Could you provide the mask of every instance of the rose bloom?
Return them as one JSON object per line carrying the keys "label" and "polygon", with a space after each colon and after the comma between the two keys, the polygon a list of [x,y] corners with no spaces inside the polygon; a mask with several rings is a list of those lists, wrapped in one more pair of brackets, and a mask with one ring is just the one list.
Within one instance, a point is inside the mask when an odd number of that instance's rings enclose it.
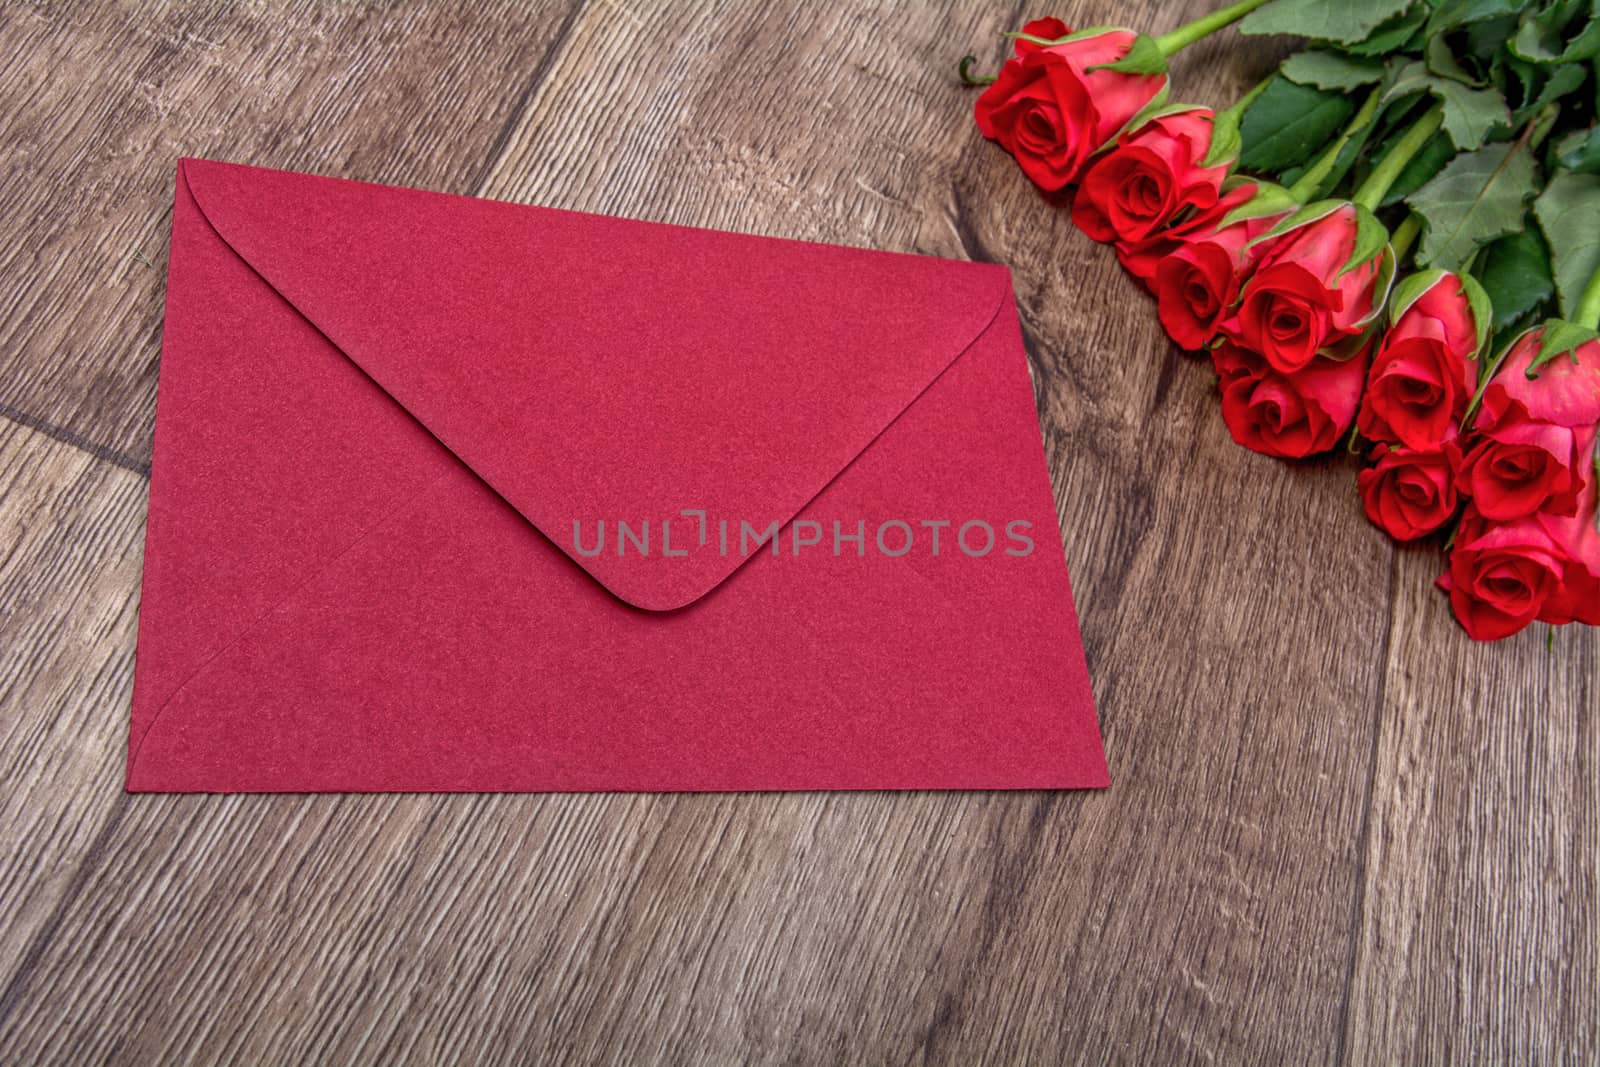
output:
{"label": "rose bloom", "polygon": [[1283,458],[1300,458],[1332,448],[1348,429],[1355,417],[1366,367],[1366,352],[1345,361],[1321,355],[1296,372],[1288,375],[1272,367],[1262,356],[1224,340],[1212,351],[1213,363],[1221,379],[1223,419],[1236,442],[1254,451]]}
{"label": "rose bloom", "polygon": [[1357,423],[1363,435],[1372,440],[1400,444],[1411,450],[1436,451],[1447,438],[1452,437],[1471,400],[1477,381],[1476,353],[1478,341],[1476,322],[1466,294],[1457,275],[1446,274],[1410,305],[1390,327],[1374,359]]}
{"label": "rose bloom", "polygon": [[1075,225],[1092,239],[1101,242],[1143,240],[1186,211],[1202,211],[1216,205],[1230,161],[1209,168],[1200,165],[1210,148],[1214,112],[1203,107],[1158,117],[1119,138],[1117,146],[1091,164],[1082,178],[1070,214]]}
{"label": "rose bloom", "polygon": [[1157,301],[1159,319],[1171,340],[1185,350],[1199,351],[1214,341],[1225,313],[1235,301],[1256,257],[1271,249],[1270,241],[1248,248],[1249,244],[1274,226],[1282,214],[1237,222],[1225,227],[1210,226],[1179,237],[1172,248],[1157,264],[1151,287]]}
{"label": "rose bloom", "polygon": [[1263,355],[1274,368],[1289,375],[1306,367],[1321,351],[1359,332],[1373,311],[1378,263],[1377,256],[1344,272],[1344,267],[1354,250],[1357,233],[1356,209],[1347,203],[1321,219],[1286,233],[1258,263],[1243,287],[1238,308],[1222,327],[1238,343]]}
{"label": "rose bloom", "polygon": [[1113,137],[1166,85],[1166,75],[1133,75],[1110,70],[1090,68],[1116,62],[1126,54],[1137,36],[1130,30],[1113,29],[1093,36],[1046,47],[1018,41],[1018,55],[1004,64],[995,82],[982,93],[975,106],[975,116],[982,135],[1004,146],[1034,183],[1047,192],[1056,192],[1073,182],[1090,156]]}
{"label": "rose bloom", "polygon": [[1148,289],[1152,289],[1160,264],[1177,249],[1186,237],[1216,230],[1227,215],[1253,198],[1256,191],[1255,183],[1245,182],[1226,190],[1212,208],[1177,219],[1169,226],[1138,240],[1120,240],[1113,246],[1119,261],[1125,269]]}
{"label": "rose bloom", "polygon": [[1592,479],[1592,456],[1600,414],[1600,342],[1589,341],[1576,349],[1577,363],[1564,353],[1539,369],[1531,380],[1526,373],[1539,352],[1541,331],[1533,331],[1517,340],[1486,389],[1472,429],[1481,441],[1464,458],[1463,485],[1480,513],[1488,519],[1507,520],[1542,511],[1571,515],[1586,482]]}
{"label": "rose bloom", "polygon": [[1449,593],[1456,618],[1474,640],[1496,640],[1512,635],[1536,620],[1558,625],[1576,621],[1600,626],[1600,534],[1595,531],[1595,491],[1592,485],[1583,492],[1573,515],[1561,516],[1543,512],[1503,522],[1491,521],[1471,507],[1458,529],[1447,572],[1439,578],[1439,586]]}
{"label": "rose bloom", "polygon": [[1380,445],[1373,455],[1374,462],[1358,474],[1358,486],[1368,518],[1397,541],[1409,541],[1431,534],[1447,524],[1458,508],[1459,498],[1455,484],[1455,472],[1460,460],[1459,449],[1452,440],[1433,450],[1417,450]]}

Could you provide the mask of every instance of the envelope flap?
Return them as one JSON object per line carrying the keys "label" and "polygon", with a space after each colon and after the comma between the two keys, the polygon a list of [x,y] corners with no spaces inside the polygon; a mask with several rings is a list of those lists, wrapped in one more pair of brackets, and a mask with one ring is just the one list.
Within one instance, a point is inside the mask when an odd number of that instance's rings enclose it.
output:
{"label": "envelope flap", "polygon": [[[621,600],[652,611],[684,607],[717,585],[745,561],[741,551],[696,544],[697,519],[677,517],[689,508],[760,530],[792,518],[887,427],[987,327],[1012,292],[1005,268],[633,221],[198,160],[184,160],[179,173],[213,227],[238,255],[525,518]],[[631,542],[618,552],[615,522],[652,527],[648,554]],[[601,522],[609,538],[595,556],[575,550],[575,522],[590,550]],[[672,547],[686,556],[664,556],[660,522],[673,518]]]}

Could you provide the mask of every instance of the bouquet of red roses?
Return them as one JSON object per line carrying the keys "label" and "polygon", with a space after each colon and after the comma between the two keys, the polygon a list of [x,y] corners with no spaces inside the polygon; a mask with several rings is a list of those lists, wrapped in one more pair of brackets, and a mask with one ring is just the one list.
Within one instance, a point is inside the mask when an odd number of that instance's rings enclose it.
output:
{"label": "bouquet of red roses", "polygon": [[[1477,640],[1502,639],[1534,622],[1600,624],[1600,332],[1600,128],[1595,127],[1600,25],[1593,5],[1566,0],[1386,0],[1345,6],[1312,0],[1243,0],[1159,37],[1107,26],[1075,31],[1056,18],[1037,19],[1012,35],[1014,52],[993,78],[974,78],[964,57],[962,80],[985,87],[975,106],[977,124],[1091,239],[1111,245],[1124,268],[1150,295],[1165,332],[1182,349],[1208,354],[1219,381],[1221,414],[1234,440],[1254,451],[1292,461],[1341,446],[1362,457],[1356,484],[1369,519],[1397,541],[1444,538],[1450,557],[1439,581],[1464,629]],[[1243,33],[1296,34],[1312,42],[1229,108],[1169,103],[1168,59],[1182,48],[1236,21]]]}

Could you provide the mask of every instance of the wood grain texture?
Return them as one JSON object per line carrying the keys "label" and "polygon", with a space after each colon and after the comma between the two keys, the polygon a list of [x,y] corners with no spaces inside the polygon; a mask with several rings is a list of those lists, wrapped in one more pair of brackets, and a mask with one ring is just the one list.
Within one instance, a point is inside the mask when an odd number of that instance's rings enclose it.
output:
{"label": "wood grain texture", "polygon": [[[1589,1061],[1596,1059],[1599,641],[1591,630],[1470,646],[1431,587],[1437,550],[1396,552],[1362,520],[1349,466],[1330,460],[1289,467],[1237,450],[1220,424],[1210,372],[1167,346],[1144,298],[974,130],[953,62],[966,49],[998,62],[997,33],[1038,12],[979,5],[652,4],[601,0],[529,11],[272,3],[92,9],[8,6],[0,20],[0,138],[18,164],[0,177],[0,650],[0,1063],[421,1063],[466,1062],[771,1063]],[[688,224],[1011,263],[1027,330],[1041,417],[1115,785],[1105,794],[124,797],[121,781],[172,162],[188,153]],[[1229,101],[1269,67],[1282,47],[1223,36],[1179,57],[1174,76],[1184,99]],[[1168,29],[1211,3],[1065,3],[1071,22]]]}

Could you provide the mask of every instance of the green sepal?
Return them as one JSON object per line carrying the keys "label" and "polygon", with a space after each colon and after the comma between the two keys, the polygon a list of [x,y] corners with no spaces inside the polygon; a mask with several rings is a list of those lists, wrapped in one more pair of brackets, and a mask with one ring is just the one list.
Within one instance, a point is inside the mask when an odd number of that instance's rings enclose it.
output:
{"label": "green sepal", "polygon": [[1251,181],[1257,188],[1254,196],[1225,215],[1218,223],[1219,229],[1244,221],[1282,214],[1294,210],[1297,205],[1294,199],[1282,186],[1264,180],[1242,179]]}
{"label": "green sepal", "polygon": [[[1168,110],[1169,84],[1164,81],[1160,88],[1147,104],[1115,131],[1091,153],[1091,157],[1099,154],[1114,146],[1125,133],[1138,129],[1152,119],[1164,114],[1173,113]],[[1181,105],[1175,110],[1187,110],[1201,105]]]}
{"label": "green sepal", "polygon": [[1384,314],[1393,289],[1398,271],[1398,259],[1386,239],[1378,255],[1378,268],[1374,278],[1373,287],[1374,297],[1371,310],[1358,324],[1362,326],[1379,322]]}
{"label": "green sepal", "polygon": [[1472,358],[1476,360],[1483,351],[1491,332],[1494,313],[1492,299],[1482,285],[1471,274],[1463,272],[1458,275],[1474,319],[1476,335],[1476,345]]}
{"label": "green sepal", "polygon": [[1240,134],[1239,117],[1231,111],[1214,112],[1212,123],[1212,131],[1209,149],[1200,163],[1201,168],[1210,168],[1226,164],[1231,165],[1238,157],[1242,148],[1242,139]]}
{"label": "green sepal", "polygon": [[1392,294],[1389,311],[1389,321],[1392,326],[1419,300],[1443,279],[1450,276],[1452,272],[1434,268],[1410,274],[1397,283]]}
{"label": "green sepal", "polygon": [[1311,224],[1336,212],[1348,202],[1340,200],[1330,199],[1303,206],[1246,245],[1247,250],[1270,239],[1274,239],[1294,230]]}
{"label": "green sepal", "polygon": [[1067,38],[1055,39],[1045,39],[1021,31],[1001,32],[999,36],[1006,39],[1026,41],[1044,47],[1048,47],[1063,42]]}
{"label": "green sepal", "polygon": [[1392,326],[1422,297],[1447,278],[1455,278],[1460,284],[1462,293],[1466,296],[1474,322],[1475,346],[1470,358],[1476,360],[1481,353],[1489,337],[1492,325],[1492,302],[1486,291],[1471,275],[1432,268],[1408,275],[1396,284],[1390,301],[1389,321]]}
{"label": "green sepal", "polygon": [[1020,31],[1002,32],[999,37],[1015,40],[1024,40],[1042,47],[1048,47],[1088,39],[1117,31],[1120,27],[1108,26],[1094,26],[1070,33],[1059,38],[1047,39]]}
{"label": "green sepal", "polygon": [[1389,247],[1389,232],[1370,210],[1360,205],[1355,205],[1357,223],[1356,240],[1350,256],[1335,276],[1336,281],[1351,270],[1363,265]]}
{"label": "green sepal", "polygon": [[1368,323],[1359,331],[1321,349],[1319,355],[1337,362],[1345,362],[1357,357],[1367,348],[1375,332],[1373,324]]}
{"label": "green sepal", "polygon": [[1532,326],[1517,333],[1508,339],[1491,358],[1479,361],[1479,373],[1477,387],[1460,423],[1463,433],[1471,431],[1477,414],[1488,386],[1497,374],[1508,354],[1512,351],[1530,334],[1540,327]]}
{"label": "green sepal", "polygon": [[1167,58],[1154,38],[1142,33],[1137,34],[1127,53],[1115,62],[1087,67],[1085,73],[1091,73],[1102,70],[1132,75],[1160,75],[1168,72]]}
{"label": "green sepal", "polygon": [[1563,355],[1570,355],[1574,364],[1578,364],[1577,349],[1587,343],[1600,340],[1600,334],[1595,329],[1560,319],[1552,319],[1546,321],[1540,340],[1539,352],[1528,368],[1526,376],[1531,379],[1536,378],[1539,369]]}

